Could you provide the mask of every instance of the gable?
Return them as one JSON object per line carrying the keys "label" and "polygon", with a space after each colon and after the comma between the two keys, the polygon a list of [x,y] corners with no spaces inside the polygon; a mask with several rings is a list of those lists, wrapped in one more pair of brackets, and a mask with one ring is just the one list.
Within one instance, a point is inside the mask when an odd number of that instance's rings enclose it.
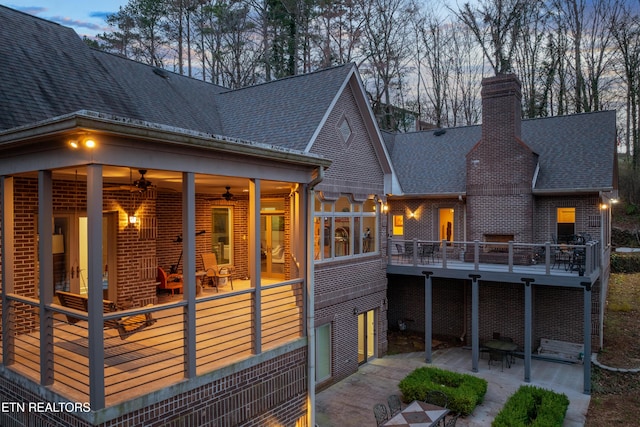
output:
{"label": "gable", "polygon": [[[370,194],[384,194],[385,172],[376,152],[375,145],[376,141],[372,138],[369,127],[355,98],[356,96],[351,85],[347,85],[341,93],[331,109],[311,146],[309,152],[323,156],[332,160],[332,165],[326,170],[324,179],[316,188],[321,191],[332,193],[349,193],[359,196]],[[345,131],[347,125],[350,132]]]}

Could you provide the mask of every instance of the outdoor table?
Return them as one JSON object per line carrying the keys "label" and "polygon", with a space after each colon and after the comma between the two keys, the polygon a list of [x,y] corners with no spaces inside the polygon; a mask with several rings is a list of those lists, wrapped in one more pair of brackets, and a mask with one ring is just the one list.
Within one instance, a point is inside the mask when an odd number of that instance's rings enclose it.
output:
{"label": "outdoor table", "polygon": [[511,368],[508,356],[517,349],[517,345],[513,342],[509,341],[495,340],[491,340],[483,343],[482,345],[490,350],[494,350],[502,353],[505,358],[506,358],[507,362],[507,367]]}
{"label": "outdoor table", "polygon": [[420,401],[413,401],[399,413],[384,423],[383,426],[410,427],[427,427],[436,426],[442,418],[444,418],[449,411],[448,409],[428,403]]}

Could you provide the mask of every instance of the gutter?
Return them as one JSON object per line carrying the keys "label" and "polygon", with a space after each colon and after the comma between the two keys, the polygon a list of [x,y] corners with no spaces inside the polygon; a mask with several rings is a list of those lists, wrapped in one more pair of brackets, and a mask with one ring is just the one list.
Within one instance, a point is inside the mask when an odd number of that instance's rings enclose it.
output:
{"label": "gutter", "polygon": [[0,132],[0,151],[7,149],[14,149],[19,146],[57,137],[62,138],[77,132],[94,132],[102,134],[119,136],[144,140],[150,140],[156,143],[165,143],[175,146],[206,149],[282,161],[294,164],[329,167],[331,161],[316,154],[299,151],[274,145],[192,130],[139,120],[132,119],[84,110],[76,112]]}

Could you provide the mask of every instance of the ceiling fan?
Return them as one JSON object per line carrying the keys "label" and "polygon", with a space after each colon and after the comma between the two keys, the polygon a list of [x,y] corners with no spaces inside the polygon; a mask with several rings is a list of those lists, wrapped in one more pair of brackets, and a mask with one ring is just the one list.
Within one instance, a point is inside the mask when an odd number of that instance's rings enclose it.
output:
{"label": "ceiling fan", "polygon": [[152,182],[145,178],[145,175],[148,171],[144,169],[137,170],[140,174],[140,178],[132,182],[132,184],[126,185],[122,185],[111,187],[104,188],[109,191],[116,191],[123,190],[133,192],[144,192],[152,187]]}
{"label": "ceiling fan", "polygon": [[230,192],[230,186],[225,186],[226,192],[220,195],[222,196],[208,199],[207,200],[211,201],[222,200],[231,201],[234,197],[235,196],[231,193]]}

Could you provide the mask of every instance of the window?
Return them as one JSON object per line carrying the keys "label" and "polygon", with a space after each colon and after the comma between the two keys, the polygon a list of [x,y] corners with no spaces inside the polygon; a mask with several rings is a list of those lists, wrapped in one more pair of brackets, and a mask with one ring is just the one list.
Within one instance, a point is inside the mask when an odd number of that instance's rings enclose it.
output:
{"label": "window", "polygon": [[557,235],[558,243],[569,243],[572,239],[572,237],[575,233],[575,225],[576,209],[572,207],[564,207],[562,208],[557,208]]}
{"label": "window", "polygon": [[314,259],[320,260],[365,254],[378,251],[378,213],[376,201],[368,199],[363,202],[353,202],[348,196],[342,196],[335,201],[326,201],[316,198],[314,206]]}
{"label": "window", "polygon": [[315,333],[315,338],[316,378],[315,376],[316,383],[329,379],[331,376],[331,324],[328,323],[316,328]]}
{"label": "window", "polygon": [[219,264],[233,264],[233,207],[214,207],[212,210],[212,233],[211,250],[216,254],[216,258]]}

